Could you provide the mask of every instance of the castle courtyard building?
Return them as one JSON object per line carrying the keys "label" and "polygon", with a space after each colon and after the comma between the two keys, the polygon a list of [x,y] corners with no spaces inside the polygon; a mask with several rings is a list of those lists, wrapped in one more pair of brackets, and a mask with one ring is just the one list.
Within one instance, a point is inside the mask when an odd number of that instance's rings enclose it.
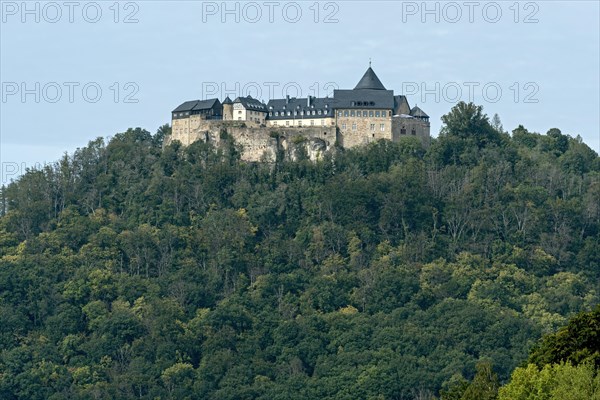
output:
{"label": "castle courtyard building", "polygon": [[267,121],[269,127],[297,127],[320,126],[335,126],[335,118],[332,106],[334,100],[330,98],[318,98],[310,96],[306,98],[297,98],[288,96],[284,99],[278,99],[270,100],[267,105],[268,111]]}

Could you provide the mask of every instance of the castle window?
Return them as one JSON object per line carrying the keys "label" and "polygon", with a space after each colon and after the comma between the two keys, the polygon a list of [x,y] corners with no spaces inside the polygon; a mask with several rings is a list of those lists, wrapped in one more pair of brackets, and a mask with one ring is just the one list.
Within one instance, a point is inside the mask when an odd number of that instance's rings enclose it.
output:
{"label": "castle window", "polygon": [[341,117],[342,116],[342,112],[340,110],[338,113],[338,117]]}
{"label": "castle window", "polygon": [[287,111],[287,116],[290,116],[291,114],[291,112],[289,111]]}
{"label": "castle window", "polygon": [[352,117],[355,117],[355,112],[353,109],[350,113],[351,118]]}
{"label": "castle window", "polygon": [[346,130],[346,123],[343,123],[342,126],[342,130]]}
{"label": "castle window", "polygon": [[400,135],[405,135],[406,133],[406,129],[404,128],[402,128],[400,132],[402,134]]}
{"label": "castle window", "polygon": [[318,110],[318,115],[321,115],[322,113],[322,111],[320,110]]}
{"label": "castle window", "polygon": [[412,135],[416,135],[416,130],[414,129],[412,129],[411,132]]}
{"label": "castle window", "polygon": [[286,120],[286,126],[289,126],[289,120]]}
{"label": "castle window", "polygon": [[375,114],[376,117],[380,117],[380,112],[378,111],[376,111]]}
{"label": "castle window", "polygon": [[354,123],[352,125],[352,130],[355,131],[357,130],[357,125],[358,124]]}
{"label": "castle window", "polygon": [[321,119],[321,124],[322,126],[325,125],[325,120],[323,119]]}
{"label": "castle window", "polygon": [[277,121],[274,121],[273,124],[275,126],[277,126]]}
{"label": "castle window", "polygon": [[273,116],[273,112],[269,112],[269,116]]}
{"label": "castle window", "polygon": [[374,112],[373,111],[369,111],[369,117],[373,117],[374,116]]}
{"label": "castle window", "polygon": [[311,126],[315,125],[314,124],[314,120],[311,120]]}
{"label": "castle window", "polygon": [[365,109],[362,113],[363,118],[364,117],[367,117],[367,112]]}
{"label": "castle window", "polygon": [[375,124],[370,124],[370,129],[372,132],[375,131]]}
{"label": "castle window", "polygon": [[385,131],[385,124],[380,124],[380,129],[381,131]]}
{"label": "castle window", "polygon": [[298,126],[302,126],[302,120],[298,120]]}
{"label": "castle window", "polygon": [[349,113],[348,110],[345,110],[344,113],[344,117],[348,117]]}
{"label": "castle window", "polygon": [[312,110],[312,115],[315,115],[315,110]]}
{"label": "castle window", "polygon": [[279,116],[279,112],[276,111],[275,114],[275,116]]}
{"label": "castle window", "polygon": [[303,116],[304,115],[304,111],[300,111],[300,115]]}

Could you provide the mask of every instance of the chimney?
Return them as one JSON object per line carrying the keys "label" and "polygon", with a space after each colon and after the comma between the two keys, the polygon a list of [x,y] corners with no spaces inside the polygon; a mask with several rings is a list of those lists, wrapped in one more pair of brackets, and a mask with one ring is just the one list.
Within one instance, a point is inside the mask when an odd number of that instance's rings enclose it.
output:
{"label": "chimney", "polygon": [[286,104],[290,103],[289,102],[290,96],[288,95],[286,95]]}
{"label": "chimney", "polygon": [[309,94],[307,97],[307,106],[308,108],[311,104],[311,97]]}

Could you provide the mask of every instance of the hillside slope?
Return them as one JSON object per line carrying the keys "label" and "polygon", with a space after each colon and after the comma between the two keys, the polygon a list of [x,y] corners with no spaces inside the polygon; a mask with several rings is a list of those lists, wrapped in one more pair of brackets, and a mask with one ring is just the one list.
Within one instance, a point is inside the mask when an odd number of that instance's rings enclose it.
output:
{"label": "hillside slope", "polygon": [[138,128],[117,135],[106,144],[101,138],[42,170],[30,171],[2,191],[0,227],[0,399],[428,399],[458,376],[472,379],[477,362],[488,360],[504,383],[542,334],[553,332],[575,313],[590,309],[599,302],[600,256],[600,157],[582,142],[553,129],[543,136],[519,127],[509,135],[491,126],[479,107],[462,104],[445,116],[443,132],[426,151],[414,139],[395,143],[381,141],[364,148],[327,153],[322,160],[251,164],[238,161],[240,149],[232,142],[217,148],[202,143],[162,146],[167,126],[154,135]]}

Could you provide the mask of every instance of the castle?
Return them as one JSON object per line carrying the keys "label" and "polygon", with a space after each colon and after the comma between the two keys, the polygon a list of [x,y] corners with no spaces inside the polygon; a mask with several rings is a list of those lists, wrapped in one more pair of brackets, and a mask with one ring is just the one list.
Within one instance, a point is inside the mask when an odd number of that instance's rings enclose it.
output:
{"label": "castle", "polygon": [[217,99],[187,101],[172,111],[172,133],[166,142],[177,140],[186,146],[198,140],[220,142],[224,130],[244,148],[242,159],[249,161],[273,161],[280,150],[288,152],[290,157],[294,158],[294,148],[304,146],[310,158],[315,159],[335,145],[348,148],[367,144],[372,141],[383,139],[398,141],[403,137],[414,136],[420,139],[424,146],[429,145],[430,133],[429,116],[417,106],[411,108],[405,95],[394,95],[394,91],[386,89],[370,66],[352,90],[334,90],[333,97],[317,98],[318,97],[272,99],[266,104],[249,96],[236,98],[233,102],[228,96],[221,102]]}

